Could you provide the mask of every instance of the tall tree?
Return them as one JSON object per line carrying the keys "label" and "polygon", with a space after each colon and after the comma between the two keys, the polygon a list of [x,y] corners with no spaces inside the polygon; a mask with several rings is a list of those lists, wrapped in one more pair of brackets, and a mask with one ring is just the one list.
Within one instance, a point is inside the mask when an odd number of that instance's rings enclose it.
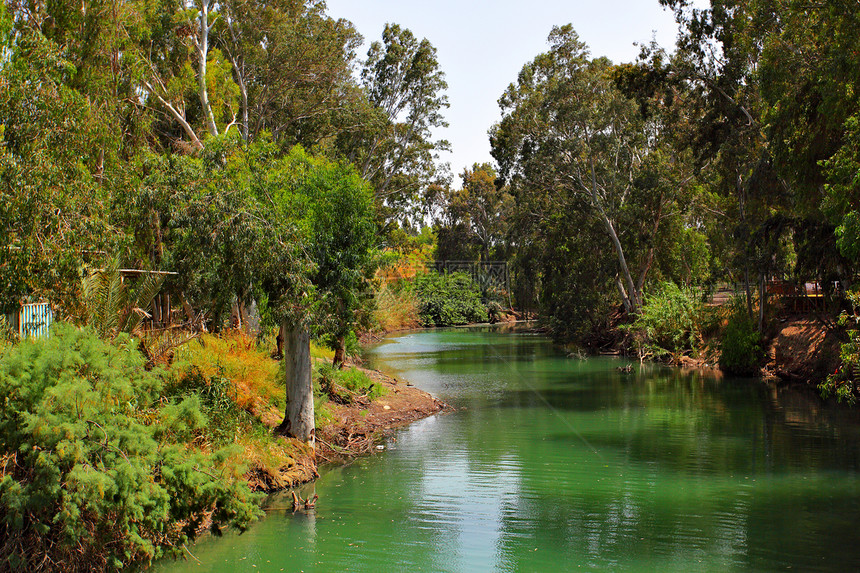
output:
{"label": "tall tree", "polygon": [[447,244],[462,253],[462,248],[470,244],[477,246],[480,260],[489,261],[491,249],[501,245],[508,233],[509,219],[513,205],[513,198],[506,187],[496,185],[497,173],[489,163],[477,164],[463,170],[461,189],[448,191],[444,199],[444,210],[442,214],[442,224],[439,230],[439,250],[443,252],[440,258],[459,258],[444,255],[443,244]]}
{"label": "tall tree", "polygon": [[618,272],[617,286],[627,312],[635,312],[641,303],[641,285],[637,284],[618,229],[619,219],[634,190],[634,180],[648,147],[644,126],[633,101],[622,95],[613,83],[611,62],[602,58],[590,60],[588,51],[571,26],[555,27],[549,37],[550,51],[540,55],[520,72],[518,82],[507,89],[499,101],[504,117],[491,133],[492,154],[499,163],[502,175],[523,193],[546,193],[546,208],[558,211],[584,208],[601,223],[615,252]]}
{"label": "tall tree", "polygon": [[435,162],[435,153],[449,148],[445,140],[432,141],[433,129],[448,126],[441,113],[449,105],[444,91],[447,87],[444,74],[439,67],[435,49],[427,39],[418,40],[411,31],[394,24],[386,24],[380,41],[372,43],[361,71],[362,83],[374,112],[366,116],[368,122],[363,130],[341,138],[340,147],[359,168],[361,175],[373,185],[379,203],[389,208],[403,211],[413,205],[424,189],[438,178]]}

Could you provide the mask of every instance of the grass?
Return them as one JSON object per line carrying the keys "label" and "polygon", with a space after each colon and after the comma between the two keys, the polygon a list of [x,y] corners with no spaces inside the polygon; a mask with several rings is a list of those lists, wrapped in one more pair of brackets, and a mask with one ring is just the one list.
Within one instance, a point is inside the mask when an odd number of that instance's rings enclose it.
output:
{"label": "grass", "polygon": [[383,282],[381,286],[376,290],[375,295],[376,308],[373,313],[373,319],[380,329],[385,332],[420,327],[418,299],[411,290],[405,288],[397,289],[387,282]]}
{"label": "grass", "polygon": [[283,411],[285,404],[285,390],[282,378],[280,362],[273,360],[267,351],[254,340],[246,337],[242,333],[232,331],[219,336],[207,334],[177,349],[174,358],[171,370],[181,375],[193,368],[197,368],[206,378],[220,376],[229,379],[235,386],[235,400],[239,407],[261,417],[267,408],[273,408]]}

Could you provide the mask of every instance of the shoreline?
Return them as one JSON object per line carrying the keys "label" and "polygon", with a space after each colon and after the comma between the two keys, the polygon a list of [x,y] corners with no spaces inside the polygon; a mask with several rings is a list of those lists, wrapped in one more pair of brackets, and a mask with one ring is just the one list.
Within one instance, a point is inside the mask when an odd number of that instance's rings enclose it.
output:
{"label": "shoreline", "polygon": [[441,413],[453,411],[452,407],[405,381],[399,380],[380,371],[355,366],[377,384],[386,389],[386,394],[372,401],[358,401],[352,404],[333,404],[333,421],[316,428],[315,447],[311,447],[296,440],[288,439],[289,445],[297,451],[291,457],[291,462],[275,471],[259,465],[253,467],[244,475],[252,492],[274,493],[287,490],[311,482],[319,477],[318,469],[328,465],[346,463],[357,457],[374,453],[376,445],[386,436],[395,430],[416,421]]}
{"label": "shoreline", "polygon": [[[387,391],[386,395],[369,402],[364,400],[353,404],[335,404],[333,421],[317,428],[315,449],[290,439],[298,453],[292,456],[292,463],[277,469],[277,475],[260,467],[254,467],[245,475],[252,490],[269,493],[286,490],[310,482],[319,477],[318,468],[333,464],[343,464],[359,456],[374,453],[376,445],[387,435],[396,429],[433,415],[453,411],[452,407],[407,382],[379,371],[348,364],[359,369]],[[826,372],[833,360],[835,347],[832,334],[806,317],[794,317],[784,323],[776,335],[766,342],[767,359],[757,377],[765,384],[777,387],[792,387],[802,391],[817,393],[816,378]],[[668,361],[654,360],[649,361],[685,370],[695,370],[719,377],[724,375],[715,355],[695,358],[683,356]],[[430,330],[434,327],[410,327],[382,333],[366,333],[362,342],[378,342],[389,334]],[[613,354],[632,363],[641,361],[637,356],[625,354],[621,348],[615,348]],[[514,325],[532,321],[497,322],[494,326]],[[462,327],[484,326],[484,324],[471,324]]]}

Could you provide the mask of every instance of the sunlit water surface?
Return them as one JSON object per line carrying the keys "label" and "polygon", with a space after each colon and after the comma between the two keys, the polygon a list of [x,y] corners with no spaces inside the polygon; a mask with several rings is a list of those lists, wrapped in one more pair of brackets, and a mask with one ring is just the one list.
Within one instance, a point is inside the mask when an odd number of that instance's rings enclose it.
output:
{"label": "sunlit water surface", "polygon": [[205,538],[190,549],[198,561],[161,563],[159,571],[410,571],[840,571],[860,571],[860,427],[849,413],[825,409],[814,400],[790,391],[777,392],[755,381],[713,378],[702,373],[636,365],[633,375],[617,372],[621,359],[572,360],[539,335],[480,328],[425,331],[391,337],[368,352],[372,365],[420,387],[454,406],[457,411],[420,421],[396,433],[379,454],[324,471],[320,479],[302,489],[302,496],[320,495],[315,511],[292,513],[287,497],[272,498],[267,518],[242,535]]}

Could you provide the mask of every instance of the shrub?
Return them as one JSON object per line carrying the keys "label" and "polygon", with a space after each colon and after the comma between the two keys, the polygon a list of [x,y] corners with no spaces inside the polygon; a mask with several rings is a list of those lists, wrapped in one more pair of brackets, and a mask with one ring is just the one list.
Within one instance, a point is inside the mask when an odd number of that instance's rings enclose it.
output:
{"label": "shrub", "polygon": [[481,290],[467,274],[458,272],[441,274],[431,272],[416,276],[413,286],[415,293],[419,300],[419,318],[424,326],[449,326],[488,321],[488,312],[482,301]]}
{"label": "shrub", "polygon": [[756,372],[762,357],[762,348],[760,342],[760,335],[756,331],[753,321],[749,316],[742,301],[736,300],[730,304],[731,313],[721,341],[721,353],[719,363],[721,369],[730,374],[745,375],[750,375]]}
{"label": "shrub", "polygon": [[704,306],[691,289],[684,289],[671,282],[666,282],[659,285],[653,293],[647,295],[635,321],[626,328],[637,333],[636,342],[641,352],[649,352],[658,356],[682,354],[688,352],[697,352],[701,342],[700,329]]}
{"label": "shrub", "polygon": [[[226,331],[218,335],[206,334],[176,349],[174,361],[170,370],[171,378],[167,390],[172,395],[187,395],[188,391],[208,393],[215,389],[231,399],[239,409],[246,410],[258,418],[271,420],[279,411],[282,415],[286,402],[282,363],[272,359],[264,344],[258,344],[237,331]],[[186,383],[192,385],[184,391],[179,387]]]}
{"label": "shrub", "polygon": [[851,312],[842,312],[839,318],[839,325],[851,327],[847,332],[848,342],[842,344],[840,348],[840,363],[835,372],[831,374],[818,386],[823,399],[835,395],[838,401],[853,404],[857,399],[858,381],[860,377],[860,329],[860,292],[854,291],[846,294],[852,306]]}
{"label": "shrub", "polygon": [[339,403],[353,403],[357,397],[373,400],[386,394],[386,389],[375,383],[362,371],[356,368],[340,369],[334,367],[329,364],[325,363],[319,365],[316,369],[316,376],[320,393]]}
{"label": "shrub", "polygon": [[[259,422],[256,418],[237,403],[237,392],[235,383],[225,375],[223,367],[218,368],[216,373],[208,377],[197,367],[190,367],[185,373],[167,384],[163,394],[172,401],[162,412],[163,425],[158,432],[170,433],[172,441],[180,442],[193,442],[208,447],[220,447],[234,442],[239,434],[252,432]],[[184,411],[196,412],[201,416],[204,422],[196,426],[184,423],[192,414],[180,414]],[[173,419],[178,420],[179,424],[171,423]]]}
{"label": "shrub", "polygon": [[224,449],[211,454],[195,453],[171,441],[172,437],[197,430],[207,422],[198,401],[157,402],[163,386],[159,371],[148,372],[133,340],[121,334],[113,345],[99,339],[95,332],[57,323],[50,338],[22,342],[0,360],[0,432],[3,461],[0,483],[0,519],[3,542],[0,569],[19,571],[59,570],[68,571],[117,570],[130,565],[145,564],[167,553],[178,552],[183,543],[194,537],[207,515],[215,527],[232,525],[243,529],[261,513],[237,469],[226,463],[232,452]]}

